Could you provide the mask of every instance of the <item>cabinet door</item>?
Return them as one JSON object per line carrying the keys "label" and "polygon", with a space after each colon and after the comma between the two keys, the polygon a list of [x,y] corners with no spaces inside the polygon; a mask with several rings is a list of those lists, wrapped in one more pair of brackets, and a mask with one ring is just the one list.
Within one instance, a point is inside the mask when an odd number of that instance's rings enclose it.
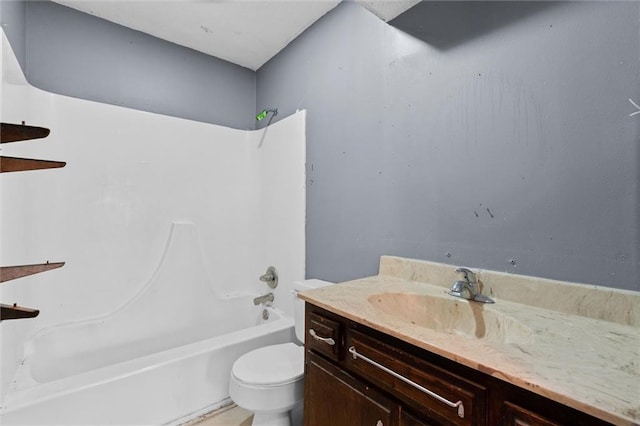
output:
{"label": "cabinet door", "polygon": [[307,353],[304,406],[304,426],[398,426],[398,405],[313,353]]}
{"label": "cabinet door", "polygon": [[503,426],[560,426],[556,423],[552,422],[538,414],[525,409],[509,402],[504,402],[504,411]]}
{"label": "cabinet door", "polygon": [[400,426],[434,426],[434,425],[416,417],[403,410],[402,411],[400,417]]}

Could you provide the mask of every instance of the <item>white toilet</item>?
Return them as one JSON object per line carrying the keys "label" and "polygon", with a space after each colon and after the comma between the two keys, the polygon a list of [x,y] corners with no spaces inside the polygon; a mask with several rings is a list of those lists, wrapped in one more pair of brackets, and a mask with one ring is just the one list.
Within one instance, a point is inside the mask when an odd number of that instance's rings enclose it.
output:
{"label": "white toilet", "polygon": [[294,343],[287,343],[262,347],[245,354],[236,360],[232,368],[230,382],[230,397],[237,405],[255,413],[252,425],[257,426],[291,426],[291,411],[301,405],[303,398],[304,351],[304,301],[297,298],[297,292],[333,284],[325,281],[312,279],[293,283],[295,334],[301,345]]}

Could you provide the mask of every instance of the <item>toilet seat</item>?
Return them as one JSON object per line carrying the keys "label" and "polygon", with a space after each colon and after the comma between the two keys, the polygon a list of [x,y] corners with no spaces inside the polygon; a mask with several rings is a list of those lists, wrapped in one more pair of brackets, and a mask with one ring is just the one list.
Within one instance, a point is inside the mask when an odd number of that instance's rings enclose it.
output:
{"label": "toilet seat", "polygon": [[239,382],[248,386],[267,387],[274,387],[286,385],[302,379],[304,374],[304,348],[293,343],[286,343],[284,344],[272,345],[256,349],[243,355],[234,363],[231,373],[234,379]]}

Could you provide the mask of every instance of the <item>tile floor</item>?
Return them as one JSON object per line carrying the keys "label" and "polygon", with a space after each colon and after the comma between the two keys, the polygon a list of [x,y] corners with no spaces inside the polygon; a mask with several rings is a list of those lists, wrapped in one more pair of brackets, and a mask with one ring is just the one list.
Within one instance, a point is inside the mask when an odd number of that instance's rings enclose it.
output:
{"label": "tile floor", "polygon": [[246,410],[233,404],[228,406],[196,418],[181,426],[250,426],[253,418],[253,413]]}

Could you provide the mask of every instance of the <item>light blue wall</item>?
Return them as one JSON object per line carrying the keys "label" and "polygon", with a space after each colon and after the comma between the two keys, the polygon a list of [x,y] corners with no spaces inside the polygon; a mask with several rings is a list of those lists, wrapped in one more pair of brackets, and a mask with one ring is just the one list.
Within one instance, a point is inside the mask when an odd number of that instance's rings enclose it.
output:
{"label": "light blue wall", "polygon": [[159,39],[49,1],[7,2],[2,1],[2,20],[13,48],[17,50],[28,80],[32,85],[51,92],[163,114],[242,129],[254,129],[255,91],[255,72],[219,59]]}
{"label": "light blue wall", "polygon": [[640,2],[491,3],[425,2],[396,21],[414,29],[427,43],[384,23],[354,3],[346,2],[324,17],[257,72],[257,105],[278,107],[281,117],[303,108],[307,109],[307,276],[339,281],[375,274],[380,255],[390,254],[550,278],[640,290],[640,175],[639,116],[628,117],[635,109],[627,99],[640,101],[639,38]]}

